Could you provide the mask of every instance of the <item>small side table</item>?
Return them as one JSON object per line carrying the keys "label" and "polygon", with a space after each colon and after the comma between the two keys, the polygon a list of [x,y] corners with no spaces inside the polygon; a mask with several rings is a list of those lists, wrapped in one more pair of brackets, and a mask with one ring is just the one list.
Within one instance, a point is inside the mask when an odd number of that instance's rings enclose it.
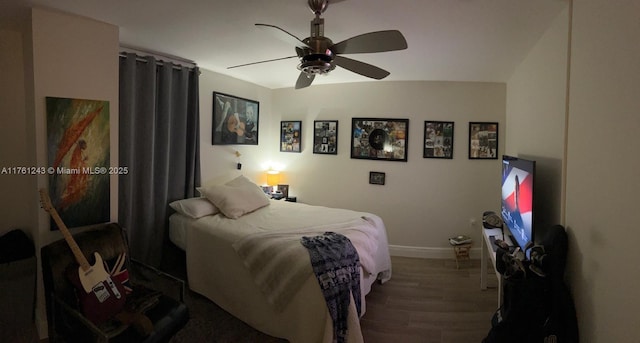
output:
{"label": "small side table", "polygon": [[452,245],[454,252],[456,262],[456,266],[458,270],[459,268],[459,262],[463,260],[464,260],[470,261],[470,252],[472,244],[470,243],[465,243],[467,244],[453,245]]}

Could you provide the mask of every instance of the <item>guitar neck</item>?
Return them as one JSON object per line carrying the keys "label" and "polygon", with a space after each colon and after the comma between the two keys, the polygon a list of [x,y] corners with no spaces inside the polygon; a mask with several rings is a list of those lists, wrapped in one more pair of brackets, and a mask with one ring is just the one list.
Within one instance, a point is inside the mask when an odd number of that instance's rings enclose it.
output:
{"label": "guitar neck", "polygon": [[72,251],[77,262],[84,271],[86,271],[91,268],[90,264],[73,238],[69,230],[64,223],[54,208],[50,208],[49,212],[52,218],[53,218],[64,237],[67,243]]}

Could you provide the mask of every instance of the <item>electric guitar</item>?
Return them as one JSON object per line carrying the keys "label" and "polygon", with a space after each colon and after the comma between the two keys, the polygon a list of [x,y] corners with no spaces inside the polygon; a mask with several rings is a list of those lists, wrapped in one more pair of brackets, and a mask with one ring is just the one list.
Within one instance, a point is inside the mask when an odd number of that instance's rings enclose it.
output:
{"label": "electric guitar", "polygon": [[71,266],[67,270],[67,276],[76,289],[76,293],[78,296],[81,310],[85,316],[95,324],[99,324],[111,318],[123,310],[125,303],[125,294],[123,286],[116,280],[112,280],[108,272],[105,270],[103,260],[98,252],[94,252],[95,263],[92,266],[84,255],[66,226],[53,206],[46,190],[40,189],[41,207],[48,212],[55,222],[63,235],[73,254],[79,267]]}

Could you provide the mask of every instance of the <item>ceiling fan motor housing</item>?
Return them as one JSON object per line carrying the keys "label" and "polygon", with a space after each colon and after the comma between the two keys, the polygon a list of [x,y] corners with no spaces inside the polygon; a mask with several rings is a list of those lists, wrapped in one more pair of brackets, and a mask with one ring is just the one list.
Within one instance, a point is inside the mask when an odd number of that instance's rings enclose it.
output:
{"label": "ceiling fan motor housing", "polygon": [[325,74],[335,69],[334,58],[334,54],[330,48],[334,43],[328,38],[320,36],[306,38],[303,42],[310,46],[307,48],[303,48],[301,52],[301,62],[298,66],[298,69],[308,74]]}

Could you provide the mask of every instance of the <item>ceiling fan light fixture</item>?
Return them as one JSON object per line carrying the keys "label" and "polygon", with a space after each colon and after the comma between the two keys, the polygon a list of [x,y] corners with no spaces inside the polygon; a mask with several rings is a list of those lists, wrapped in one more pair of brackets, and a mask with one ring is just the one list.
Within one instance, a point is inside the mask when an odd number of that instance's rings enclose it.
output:
{"label": "ceiling fan light fixture", "polygon": [[298,69],[303,72],[307,74],[327,74],[334,69],[335,69],[335,65],[332,63],[319,60],[313,61],[304,61],[299,64]]}
{"label": "ceiling fan light fixture", "polygon": [[298,69],[303,72],[309,75],[326,74],[335,69],[335,65],[331,57],[323,54],[312,54],[303,57],[300,64],[298,65]]}

